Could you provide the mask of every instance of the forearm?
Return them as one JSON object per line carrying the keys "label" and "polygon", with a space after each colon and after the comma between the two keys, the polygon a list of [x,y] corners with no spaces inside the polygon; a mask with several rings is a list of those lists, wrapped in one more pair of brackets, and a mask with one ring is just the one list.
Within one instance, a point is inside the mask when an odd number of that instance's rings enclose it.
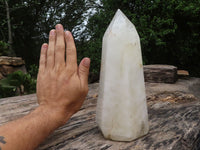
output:
{"label": "forearm", "polygon": [[62,116],[61,113],[51,108],[44,106],[40,106],[37,108],[32,112],[26,116],[18,120],[9,123],[1,127],[0,128],[0,137],[3,137],[0,143],[0,149],[5,150],[32,150],[36,148],[51,132],[62,125],[69,119],[70,115],[65,115],[65,119],[63,114]]}

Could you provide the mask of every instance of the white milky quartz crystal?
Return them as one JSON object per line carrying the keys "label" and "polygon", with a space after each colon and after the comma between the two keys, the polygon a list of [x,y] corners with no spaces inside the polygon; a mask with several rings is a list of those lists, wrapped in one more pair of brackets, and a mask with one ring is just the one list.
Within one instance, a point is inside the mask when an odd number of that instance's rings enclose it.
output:
{"label": "white milky quartz crystal", "polygon": [[97,123],[105,138],[118,141],[130,141],[147,134],[149,129],[145,89],[144,80],[142,60],[140,42],[138,34],[134,26],[122,12],[118,10],[109,26],[104,35],[103,40],[102,59],[100,81],[100,87],[97,105]]}

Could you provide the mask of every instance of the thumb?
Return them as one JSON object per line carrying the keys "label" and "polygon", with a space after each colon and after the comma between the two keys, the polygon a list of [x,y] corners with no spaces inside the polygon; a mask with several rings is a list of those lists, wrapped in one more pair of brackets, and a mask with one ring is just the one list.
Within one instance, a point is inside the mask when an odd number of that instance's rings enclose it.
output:
{"label": "thumb", "polygon": [[88,82],[88,78],[90,65],[90,59],[89,58],[86,58],[82,59],[82,60],[79,65],[79,76],[82,83],[84,86],[86,84],[87,86]]}

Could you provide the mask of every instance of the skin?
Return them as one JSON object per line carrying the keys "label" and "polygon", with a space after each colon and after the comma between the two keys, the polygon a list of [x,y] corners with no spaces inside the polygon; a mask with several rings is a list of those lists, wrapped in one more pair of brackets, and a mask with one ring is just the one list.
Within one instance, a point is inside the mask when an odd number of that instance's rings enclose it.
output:
{"label": "skin", "polygon": [[49,134],[59,127],[63,125],[68,121],[71,116],[79,110],[82,105],[85,98],[88,92],[88,78],[90,62],[90,58],[84,58],[80,63],[78,67],[77,62],[77,58],[76,49],[74,41],[72,34],[68,31],[64,32],[62,24],[58,24],[55,29],[51,30],[49,36],[49,44],[44,43],[41,48],[40,63],[38,76],[37,81],[37,97],[39,105],[36,109],[27,115],[15,121],[10,122],[0,127],[0,150],[32,150],[36,148]]}

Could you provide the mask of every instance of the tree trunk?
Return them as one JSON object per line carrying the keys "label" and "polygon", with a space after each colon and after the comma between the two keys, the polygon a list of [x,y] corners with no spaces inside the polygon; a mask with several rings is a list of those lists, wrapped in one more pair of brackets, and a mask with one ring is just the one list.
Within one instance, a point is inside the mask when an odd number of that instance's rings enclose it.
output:
{"label": "tree trunk", "polygon": [[7,19],[8,29],[8,37],[9,51],[10,55],[15,56],[16,56],[14,51],[13,50],[13,46],[12,48],[13,42],[12,35],[11,26],[10,15],[9,6],[7,0],[5,0],[6,12]]}

